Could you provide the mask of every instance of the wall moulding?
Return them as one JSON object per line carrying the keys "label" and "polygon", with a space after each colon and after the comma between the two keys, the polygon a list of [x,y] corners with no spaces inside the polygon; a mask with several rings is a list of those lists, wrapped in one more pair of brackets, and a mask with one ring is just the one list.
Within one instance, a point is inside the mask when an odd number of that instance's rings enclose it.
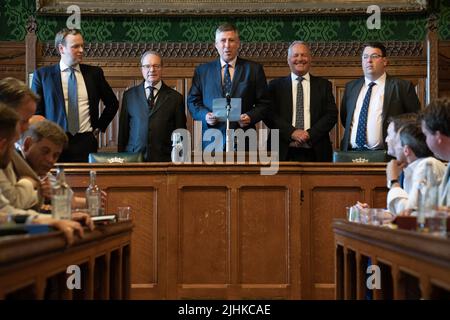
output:
{"label": "wall moulding", "polygon": [[104,0],[99,1],[87,0],[74,1],[70,0],[36,0],[37,14],[48,15],[66,15],[67,8],[72,5],[79,5],[82,14],[93,15],[155,15],[175,16],[222,15],[263,15],[324,14],[345,14],[366,13],[368,6],[375,4],[379,6],[383,13],[408,13],[425,11],[427,6],[427,0],[326,0],[280,0],[276,1],[260,0],[241,1],[237,0],[197,0],[193,1],[187,0]]}
{"label": "wall moulding", "polygon": [[[123,42],[101,43],[92,43],[85,43],[85,57],[90,58],[138,58],[147,50],[154,50],[159,52],[164,58],[209,58],[213,59],[218,57],[213,43],[190,43],[172,42],[150,43],[127,43]],[[359,57],[362,51],[364,42],[309,42],[313,58]],[[274,60],[285,59],[287,55],[287,50],[290,43],[266,42],[250,42],[248,43],[242,43],[239,55],[245,57],[256,59]],[[388,57],[424,57],[424,46],[422,41],[389,41],[385,43]],[[40,56],[45,57],[57,57],[59,56],[54,46],[53,42],[45,42],[41,44]]]}

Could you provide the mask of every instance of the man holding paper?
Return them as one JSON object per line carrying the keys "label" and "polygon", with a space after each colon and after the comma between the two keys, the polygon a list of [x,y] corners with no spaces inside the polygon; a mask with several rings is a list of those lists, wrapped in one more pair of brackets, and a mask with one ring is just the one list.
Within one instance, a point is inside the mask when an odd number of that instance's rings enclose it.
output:
{"label": "man holding paper", "polygon": [[[225,134],[226,122],[219,122],[213,111],[213,100],[219,98],[226,98],[227,94],[232,98],[241,98],[241,110],[240,121],[231,123],[230,128],[235,129],[240,127],[244,129],[254,128],[256,123],[265,117],[270,104],[266,96],[267,85],[264,70],[260,64],[237,57],[240,46],[239,32],[234,25],[226,23],[216,28],[215,39],[215,46],[219,54],[220,58],[208,63],[200,65],[196,68],[188,98],[188,108],[194,120],[202,121],[202,134],[209,128],[221,129],[224,138]],[[203,149],[208,145],[208,141],[203,141]],[[223,143],[225,148],[225,137]]]}

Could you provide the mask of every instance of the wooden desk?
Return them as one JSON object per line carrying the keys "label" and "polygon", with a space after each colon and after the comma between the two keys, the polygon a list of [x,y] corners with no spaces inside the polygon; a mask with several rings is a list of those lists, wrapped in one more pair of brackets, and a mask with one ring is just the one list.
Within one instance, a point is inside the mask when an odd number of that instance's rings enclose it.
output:
{"label": "wooden desk", "polygon": [[112,213],[120,206],[131,205],[135,226],[132,237],[131,297],[141,299],[246,299],[334,299],[334,252],[332,226],[333,218],[344,217],[346,206],[353,205],[358,199],[376,207],[385,206],[386,193],[385,164],[305,164],[281,163],[277,175],[262,176],[258,164],[234,165],[176,165],[164,163],[114,164],[65,164],[66,178],[75,191],[82,194],[89,183],[89,169],[97,170],[97,184],[108,193],[107,212]]}
{"label": "wooden desk", "polygon": [[450,239],[437,237],[406,230],[393,230],[385,228],[348,222],[342,219],[336,219],[333,224],[333,228],[335,236],[336,262],[336,299],[364,299],[366,295],[366,272],[369,258],[372,265],[377,265],[380,269],[381,288],[373,291],[373,299],[434,299],[450,297]]}
{"label": "wooden desk", "polygon": [[[128,299],[130,290],[130,243],[132,226],[131,222],[122,222],[104,226],[97,226],[93,232],[86,231],[83,239],[78,238],[72,246],[66,248],[65,239],[61,231],[38,235],[21,235],[0,237],[0,299]],[[73,270],[68,275],[67,270],[70,265],[80,266],[81,288],[70,290],[66,286],[68,276],[73,275]]]}

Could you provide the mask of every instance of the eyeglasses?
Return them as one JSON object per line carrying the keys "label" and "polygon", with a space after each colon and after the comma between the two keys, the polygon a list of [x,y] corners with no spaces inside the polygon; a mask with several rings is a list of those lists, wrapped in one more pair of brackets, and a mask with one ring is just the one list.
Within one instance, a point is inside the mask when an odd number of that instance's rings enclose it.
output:
{"label": "eyeglasses", "polygon": [[161,65],[157,64],[152,65],[146,64],[141,66],[141,67],[145,69],[149,69],[154,68],[152,69],[157,70],[161,69]]}
{"label": "eyeglasses", "polygon": [[375,60],[376,60],[383,57],[382,55],[376,54],[372,54],[370,55],[364,54],[362,57],[363,60],[366,60],[370,58],[370,59]]}

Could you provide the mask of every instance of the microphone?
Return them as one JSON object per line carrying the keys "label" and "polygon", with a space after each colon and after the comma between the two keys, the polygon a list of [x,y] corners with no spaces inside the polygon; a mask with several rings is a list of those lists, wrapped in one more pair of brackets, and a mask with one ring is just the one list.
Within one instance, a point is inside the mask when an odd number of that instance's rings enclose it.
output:
{"label": "microphone", "polygon": [[230,105],[231,103],[231,96],[229,92],[225,94],[225,98],[227,99],[227,105]]}

